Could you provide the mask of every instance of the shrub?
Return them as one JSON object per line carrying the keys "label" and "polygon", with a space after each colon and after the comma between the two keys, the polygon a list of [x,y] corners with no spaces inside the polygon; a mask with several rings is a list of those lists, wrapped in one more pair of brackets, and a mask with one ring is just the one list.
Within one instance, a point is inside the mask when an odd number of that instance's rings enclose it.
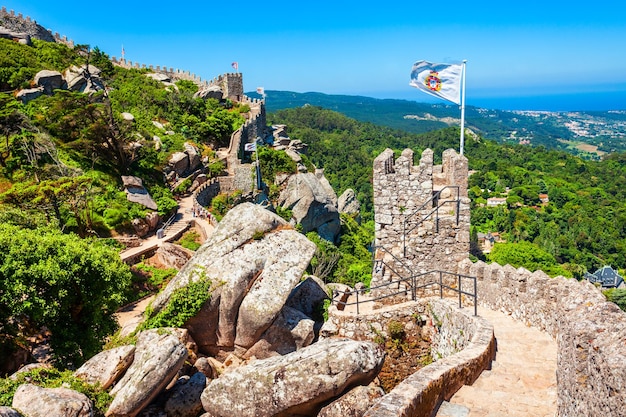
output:
{"label": "shrub", "polygon": [[203,305],[211,298],[211,290],[212,281],[206,278],[201,278],[199,281],[191,283],[174,291],[167,305],[164,309],[148,319],[140,328],[144,329],[167,327],[181,327],[200,310]]}
{"label": "shrub", "polygon": [[133,268],[143,273],[142,275],[147,276],[147,282],[155,288],[161,288],[172,278],[176,275],[178,271],[174,268],[158,268],[154,266],[141,262],[139,263],[134,265]]}
{"label": "shrub", "polygon": [[624,311],[626,311],[626,289],[610,289],[603,291],[603,293],[607,299],[609,301],[613,302]]}
{"label": "shrub", "polygon": [[97,386],[89,384],[75,377],[71,370],[61,371],[54,368],[40,368],[30,371],[18,374],[15,379],[8,378],[0,379],[0,406],[11,406],[15,392],[20,385],[27,383],[33,384],[45,388],[54,388],[65,387],[82,393],[88,397],[92,402],[94,406],[94,416],[99,417],[103,417],[105,413],[112,401],[112,396],[107,392],[102,390]]}
{"label": "shrub", "polygon": [[190,250],[196,251],[201,245],[200,240],[200,236],[197,232],[193,231],[189,231],[184,233],[181,237],[176,243]]}
{"label": "shrub", "polygon": [[404,325],[400,322],[395,320],[391,320],[387,326],[388,333],[390,338],[394,341],[402,341],[405,336],[405,332]]}

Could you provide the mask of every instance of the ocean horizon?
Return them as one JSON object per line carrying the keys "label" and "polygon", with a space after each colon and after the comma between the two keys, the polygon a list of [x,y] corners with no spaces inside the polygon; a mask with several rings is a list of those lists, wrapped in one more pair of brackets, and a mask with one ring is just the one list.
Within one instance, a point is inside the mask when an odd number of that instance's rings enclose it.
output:
{"label": "ocean horizon", "polygon": [[[559,112],[576,111],[599,111],[626,110],[626,90],[567,93],[525,94],[521,92],[508,92],[506,96],[495,93],[473,95],[471,91],[467,91],[466,105],[494,110],[545,111]],[[405,91],[361,93],[356,95],[382,99],[399,99],[431,104],[452,104],[441,99],[433,98],[419,92],[415,93],[410,90]]]}
{"label": "ocean horizon", "polygon": [[569,111],[599,111],[626,110],[626,91],[613,91],[611,92],[592,92],[540,95],[512,97],[490,97],[474,98],[467,96],[466,101],[467,105],[496,110],[513,110],[546,111],[560,112]]}

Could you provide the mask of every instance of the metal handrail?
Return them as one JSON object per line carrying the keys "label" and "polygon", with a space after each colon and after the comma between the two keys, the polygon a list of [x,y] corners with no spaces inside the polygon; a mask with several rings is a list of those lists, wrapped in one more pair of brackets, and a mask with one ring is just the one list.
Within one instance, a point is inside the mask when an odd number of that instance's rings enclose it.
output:
{"label": "metal handrail", "polygon": [[178,211],[172,215],[163,225],[161,228],[164,231],[173,223],[175,219],[178,215]]}
{"label": "metal handrail", "polygon": [[[402,241],[403,239],[403,253],[406,258],[406,238],[407,234],[416,228],[434,214],[436,214],[436,232],[439,233],[439,208],[448,203],[456,203],[456,224],[458,225],[459,221],[460,203],[460,186],[445,186],[434,194],[432,197],[427,200],[418,208],[410,214],[405,217],[402,224],[403,228]],[[407,230],[407,222],[414,216],[421,212],[428,204],[434,201],[436,202],[436,206],[427,214],[422,218],[412,227]],[[440,201],[441,193],[447,189],[456,189],[456,200],[448,200]]]}
{"label": "metal handrail", "polygon": [[[336,290],[332,300],[333,304],[341,305],[344,307],[356,304],[357,316],[360,312],[360,304],[368,302],[374,302],[401,294],[406,294],[407,288],[371,299],[368,299],[363,301],[359,299],[359,295],[373,290],[392,286],[397,284],[399,289],[402,284],[406,284],[411,289],[411,300],[416,300],[417,296],[417,290],[425,288],[434,285],[439,287],[440,298],[443,298],[443,291],[446,289],[458,293],[459,308],[462,308],[462,297],[463,295],[473,298],[474,303],[474,315],[477,316],[477,278],[472,276],[439,270],[433,270],[404,277],[397,273],[393,267],[383,259],[376,259],[375,262],[379,262],[400,277],[400,279],[388,282],[369,288],[357,289],[350,291],[342,291]],[[430,274],[438,274],[439,279],[417,286],[417,279]],[[445,284],[443,278],[447,275],[456,277],[458,289]],[[473,282],[473,293],[463,289],[463,279],[471,279]],[[336,300],[342,294],[346,296],[355,295],[356,301],[350,303]],[[377,249],[387,253],[408,269],[406,265],[383,247],[378,247]]]}

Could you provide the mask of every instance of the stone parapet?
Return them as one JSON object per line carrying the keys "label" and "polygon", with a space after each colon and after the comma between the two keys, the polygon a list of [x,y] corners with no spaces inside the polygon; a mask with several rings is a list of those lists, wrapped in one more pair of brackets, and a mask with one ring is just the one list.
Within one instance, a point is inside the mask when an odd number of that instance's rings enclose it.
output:
{"label": "stone parapet", "polygon": [[551,334],[558,341],[557,392],[558,416],[595,416],[612,417],[623,416],[623,406],[626,402],[626,314],[613,303],[607,301],[598,289],[588,282],[560,277],[551,278],[541,271],[532,273],[522,268],[477,262],[463,261],[460,270],[477,277],[479,303],[489,308],[510,314],[513,318]]}
{"label": "stone parapet", "polygon": [[386,307],[371,313],[357,315],[339,311],[333,308],[329,309],[329,323],[323,327],[336,329],[333,333],[362,340],[372,340],[379,334],[385,335],[388,323],[393,320],[408,323],[422,320],[432,327],[432,346],[431,354],[435,362],[417,371],[382,398],[364,415],[368,417],[379,416],[417,416],[430,417],[432,413],[444,400],[448,400],[463,385],[473,383],[484,369],[488,369],[495,356],[495,339],[492,325],[480,317],[473,316],[473,309],[458,309],[450,300],[430,298]]}

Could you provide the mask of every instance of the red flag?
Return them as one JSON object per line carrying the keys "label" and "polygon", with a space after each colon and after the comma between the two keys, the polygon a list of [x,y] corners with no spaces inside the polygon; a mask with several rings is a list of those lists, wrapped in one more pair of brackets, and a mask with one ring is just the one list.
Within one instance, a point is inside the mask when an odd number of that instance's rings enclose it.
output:
{"label": "red flag", "polygon": [[237,71],[238,71],[238,62],[232,62],[231,66]]}

